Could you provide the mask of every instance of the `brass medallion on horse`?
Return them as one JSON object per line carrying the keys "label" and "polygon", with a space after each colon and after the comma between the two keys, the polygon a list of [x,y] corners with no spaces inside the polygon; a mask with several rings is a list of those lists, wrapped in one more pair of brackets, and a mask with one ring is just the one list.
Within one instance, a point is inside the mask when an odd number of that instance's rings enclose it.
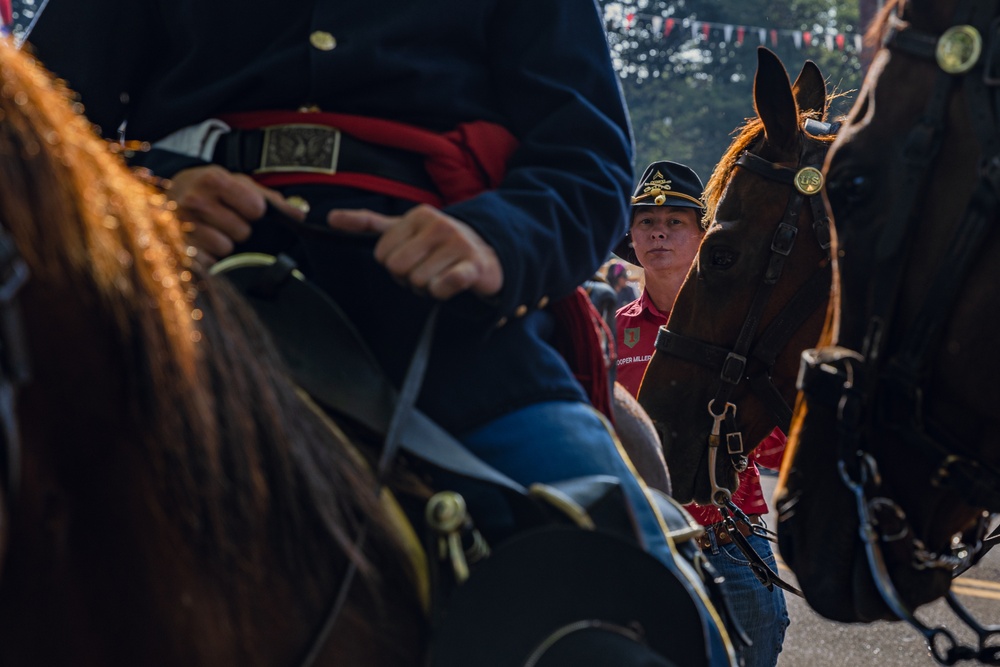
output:
{"label": "brass medallion on horse", "polygon": [[[834,217],[837,285],[820,345],[802,356],[801,395],[782,476],[779,531],[782,554],[795,572],[811,605],[824,616],[849,623],[898,618],[911,624],[924,636],[936,660],[946,665],[965,659],[1000,664],[995,638],[1000,628],[977,623],[950,591],[951,581],[983,554],[989,514],[1000,511],[1000,448],[995,438],[997,387],[993,349],[997,306],[995,258],[1000,242],[994,228],[1000,212],[1000,9],[995,2],[899,0],[887,3],[870,35],[883,42],[857,102],[827,161],[828,192]],[[913,614],[918,607],[942,596],[976,636],[976,646],[967,646],[944,627],[928,627]],[[826,530],[813,530],[821,516]]]}

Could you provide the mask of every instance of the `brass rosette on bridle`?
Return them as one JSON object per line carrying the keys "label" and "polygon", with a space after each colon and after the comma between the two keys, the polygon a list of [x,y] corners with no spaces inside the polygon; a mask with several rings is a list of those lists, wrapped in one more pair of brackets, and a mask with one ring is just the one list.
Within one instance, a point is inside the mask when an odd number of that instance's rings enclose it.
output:
{"label": "brass rosette on bridle", "polygon": [[955,25],[944,32],[938,40],[935,55],[939,67],[944,71],[950,74],[962,74],[970,70],[978,61],[982,52],[982,38],[978,30],[970,25]]}
{"label": "brass rosette on bridle", "polygon": [[825,179],[821,171],[814,167],[804,167],[795,174],[794,181],[795,188],[803,195],[810,196],[818,194],[822,189],[825,183]]}

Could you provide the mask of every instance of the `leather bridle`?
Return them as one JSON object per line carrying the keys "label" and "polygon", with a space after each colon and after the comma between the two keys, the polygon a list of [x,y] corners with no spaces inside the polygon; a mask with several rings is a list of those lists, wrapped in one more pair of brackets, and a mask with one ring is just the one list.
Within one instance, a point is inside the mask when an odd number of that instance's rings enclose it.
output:
{"label": "leather bridle", "polygon": [[[866,448],[868,442],[886,432],[894,434],[931,463],[936,471],[930,480],[931,485],[951,491],[970,506],[1000,512],[1000,471],[962,455],[963,448],[924,412],[924,388],[952,310],[967,275],[1000,213],[1000,26],[997,1],[962,0],[956,10],[953,27],[938,36],[917,30],[897,15],[892,15],[883,46],[897,53],[922,60],[938,61],[939,73],[922,115],[906,140],[902,193],[875,245],[874,277],[868,282],[872,306],[860,352],[836,346],[804,352],[798,386],[811,402],[828,406],[836,415],[839,433],[838,462],[840,476],[855,498],[861,538],[875,586],[892,613],[921,632],[937,662],[947,665],[970,659],[1000,666],[1000,647],[986,645],[989,639],[1000,634],[1000,627],[982,627],[960,604],[952,591],[946,595],[947,603],[978,638],[978,647],[964,646],[944,627],[929,628],[915,617],[894,586],[885,563],[884,548],[908,554],[915,569],[942,568],[958,574],[982,557],[988,514],[947,554],[930,553],[915,535],[901,507],[883,492],[877,461]],[[963,84],[971,116],[983,150],[976,188],[915,320],[901,336],[898,350],[887,349],[894,311],[904,282],[908,243],[915,235],[916,209],[932,163],[942,144],[949,98]]]}
{"label": "leather bridle", "polygon": [[780,427],[787,431],[793,412],[771,380],[772,369],[777,357],[803,323],[829,296],[831,275],[830,262],[824,262],[802,286],[762,333],[758,334],[761,318],[796,240],[799,216],[807,203],[812,207],[813,229],[819,246],[828,256],[830,245],[829,221],[821,196],[823,177],[820,171],[829,144],[812,137],[835,134],[839,126],[808,119],[800,133],[802,138],[798,164],[793,167],[768,161],[746,150],[736,161],[736,165],[762,177],[788,186],[791,192],[782,218],[777,225],[771,241],[769,260],[736,341],[731,349],[679,334],[661,326],[655,342],[656,351],[718,371],[720,380],[715,396],[708,404],[708,411],[714,422],[709,441],[709,469],[713,503],[724,508],[731,498],[731,491],[718,483],[716,472],[717,455],[723,440],[736,472],[742,472],[748,465],[741,432],[736,425],[736,405],[731,402],[732,392],[745,380],[769,409]]}
{"label": "leather bridle", "polygon": [[29,354],[22,319],[17,300],[18,293],[28,280],[29,271],[11,236],[4,228],[0,226],[0,448],[0,480],[3,484],[3,492],[8,511],[16,504],[20,489],[22,448],[16,411],[16,402],[18,391],[30,378]]}

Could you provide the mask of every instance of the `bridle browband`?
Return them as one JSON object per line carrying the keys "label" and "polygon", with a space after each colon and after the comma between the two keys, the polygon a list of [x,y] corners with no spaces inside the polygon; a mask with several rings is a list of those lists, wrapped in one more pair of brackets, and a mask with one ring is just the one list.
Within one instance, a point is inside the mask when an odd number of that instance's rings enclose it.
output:
{"label": "bridle browband", "polygon": [[[940,70],[922,116],[907,138],[901,202],[877,239],[875,277],[869,282],[873,306],[860,353],[837,346],[804,352],[798,385],[811,401],[829,406],[836,413],[839,435],[838,467],[842,479],[855,498],[861,538],[876,588],[892,613],[920,631],[935,659],[944,666],[971,659],[1000,666],[1000,647],[986,645],[988,640],[1000,634],[1000,626],[982,627],[949,590],[946,603],[977,636],[978,647],[964,646],[944,627],[929,628],[916,618],[893,585],[883,553],[885,547],[909,553],[915,569],[941,568],[959,574],[982,557],[987,516],[948,554],[930,553],[916,536],[898,503],[884,496],[877,461],[866,449],[866,441],[883,430],[893,431],[936,467],[931,484],[951,491],[971,506],[1000,512],[1000,471],[963,456],[956,440],[926,416],[923,409],[924,387],[934,358],[928,353],[940,347],[945,326],[965,280],[1000,211],[1000,76],[1000,19],[996,18],[999,3],[964,0],[957,8],[953,27],[939,36],[918,31],[894,14],[883,47],[918,59],[937,61]],[[907,328],[896,351],[887,350],[889,329],[904,280],[907,253],[922,185],[943,140],[949,99],[960,81],[964,84],[971,115],[983,149],[979,182],[913,324]],[[989,36],[984,63],[982,34]]]}
{"label": "bridle browband", "polygon": [[[828,145],[808,137],[835,134],[840,125],[807,120],[800,134],[805,137],[796,167],[776,164],[745,150],[735,164],[764,178],[787,185],[792,190],[782,218],[778,223],[771,241],[769,260],[734,346],[729,349],[660,328],[655,343],[657,351],[719,372],[720,381],[715,396],[708,404],[708,411],[714,422],[709,441],[709,468],[713,502],[723,508],[731,498],[730,490],[718,484],[714,465],[723,439],[737,473],[747,468],[747,460],[741,433],[735,423],[736,407],[730,400],[733,391],[744,379],[769,409],[780,427],[787,431],[793,412],[772,382],[771,371],[778,356],[801,325],[829,295],[831,272],[829,261],[817,269],[763,332],[757,335],[763,313],[795,242],[798,231],[798,219],[807,201],[812,208],[814,233],[821,249],[829,254],[830,242],[829,220],[821,197],[823,178],[820,170]],[[758,371],[751,373],[751,361]]]}

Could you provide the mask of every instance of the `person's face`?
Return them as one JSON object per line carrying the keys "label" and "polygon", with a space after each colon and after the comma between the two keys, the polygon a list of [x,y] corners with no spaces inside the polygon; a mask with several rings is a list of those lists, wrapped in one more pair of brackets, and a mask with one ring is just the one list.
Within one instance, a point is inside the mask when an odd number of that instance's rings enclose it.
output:
{"label": "person's face", "polygon": [[697,253],[703,234],[699,224],[700,209],[685,207],[659,206],[641,206],[635,208],[630,229],[633,247],[639,264],[647,271],[687,271]]}

